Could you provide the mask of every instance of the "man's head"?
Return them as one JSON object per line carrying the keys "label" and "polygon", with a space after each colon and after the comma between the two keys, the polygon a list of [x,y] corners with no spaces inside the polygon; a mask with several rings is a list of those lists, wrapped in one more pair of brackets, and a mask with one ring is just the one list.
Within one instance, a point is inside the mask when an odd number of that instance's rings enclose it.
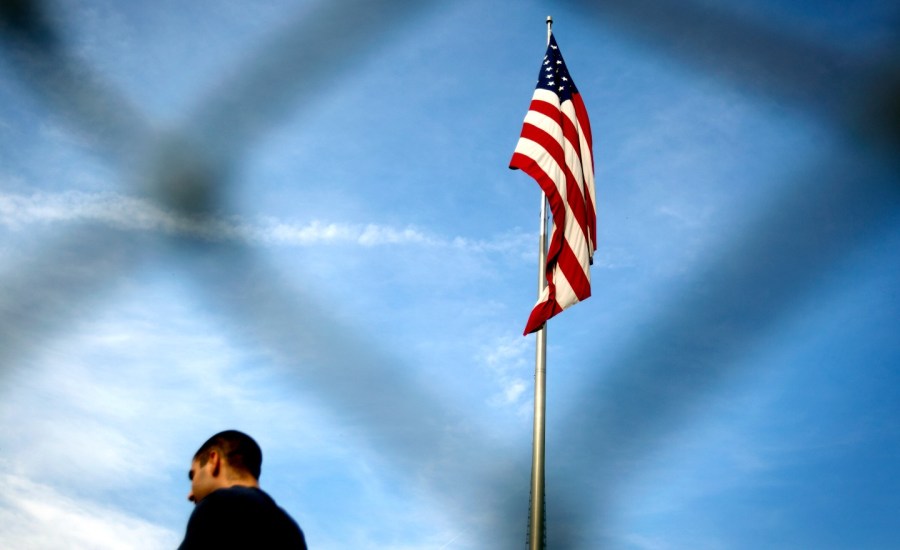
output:
{"label": "man's head", "polygon": [[227,430],[214,435],[203,444],[194,455],[189,475],[191,482],[191,491],[188,496],[189,500],[198,503],[210,493],[218,489],[236,485],[251,486],[258,486],[262,460],[262,453],[260,448],[250,436],[235,430]]}

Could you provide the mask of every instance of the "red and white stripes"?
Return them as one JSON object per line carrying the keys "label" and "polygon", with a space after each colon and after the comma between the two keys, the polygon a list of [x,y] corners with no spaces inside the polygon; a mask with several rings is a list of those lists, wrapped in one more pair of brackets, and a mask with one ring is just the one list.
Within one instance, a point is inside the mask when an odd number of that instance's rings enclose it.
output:
{"label": "red and white stripes", "polygon": [[545,61],[555,62],[551,54],[557,55],[562,69],[551,75],[541,74],[548,81],[539,83],[526,116],[521,135],[510,163],[510,168],[522,170],[536,180],[547,197],[553,220],[546,266],[547,283],[527,322],[525,335],[538,330],[550,318],[572,305],[590,296],[590,266],[596,246],[596,210],[591,130],[585,106],[552,41]]}

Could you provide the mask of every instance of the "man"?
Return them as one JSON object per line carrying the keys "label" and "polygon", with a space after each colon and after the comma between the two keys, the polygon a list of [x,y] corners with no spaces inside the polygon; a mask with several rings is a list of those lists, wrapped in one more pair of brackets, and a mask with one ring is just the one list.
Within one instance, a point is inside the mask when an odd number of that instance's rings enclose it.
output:
{"label": "man", "polygon": [[262,454],[261,449],[251,437],[239,431],[229,430],[214,435],[201,446],[194,456],[189,474],[191,489],[187,499],[195,503],[180,550],[246,548],[296,549],[307,550],[303,532],[290,516],[275,503],[273,499],[259,488]]}

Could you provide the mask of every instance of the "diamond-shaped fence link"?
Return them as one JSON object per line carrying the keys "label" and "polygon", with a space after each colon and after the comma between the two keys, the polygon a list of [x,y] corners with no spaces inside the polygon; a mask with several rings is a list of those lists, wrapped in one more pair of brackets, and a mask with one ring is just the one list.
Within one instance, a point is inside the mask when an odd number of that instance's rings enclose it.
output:
{"label": "diamond-shaped fence link", "polygon": [[[695,274],[683,293],[660,306],[657,316],[613,358],[587,352],[587,361],[605,365],[562,412],[569,430],[559,438],[576,460],[560,467],[566,475],[548,475],[549,548],[592,547],[585,534],[617,492],[617,481],[630,459],[653,447],[693,399],[716,388],[716,384],[775,322],[806,297],[816,281],[891,220],[900,205],[897,164],[900,147],[900,79],[895,58],[862,58],[754,24],[693,2],[605,1],[570,0],[567,4],[601,24],[633,34],[730,83],[753,86],[759,93],[793,101],[838,129],[845,143],[840,160],[825,158],[790,181],[768,211]],[[404,451],[391,458],[402,472],[438,452],[441,426],[454,425],[462,413],[394,365],[389,353],[342,326],[304,290],[284,282],[251,247],[183,237],[136,241],[114,230],[83,224],[45,243],[42,253],[29,263],[6,268],[2,276],[0,364],[7,371],[42,344],[25,338],[39,329],[50,338],[59,333],[122,274],[159,260],[175,263],[197,282],[209,305],[241,321],[235,333],[275,351],[332,405],[366,426],[370,436]],[[144,114],[69,52],[65,43],[35,0],[5,0],[0,5],[5,58],[16,68],[23,83],[77,131],[90,134],[115,166],[134,166],[121,159],[148,158],[148,173],[125,173],[123,179],[188,218],[199,220],[220,209],[243,151],[267,131],[288,106],[313,105],[323,84],[343,77],[399,24],[409,24],[433,5],[429,2],[382,1],[384,21],[367,21],[357,7],[366,0],[319,3],[282,28],[208,96],[197,99],[197,108],[177,132],[159,133]],[[500,545],[520,540],[527,518],[527,481],[500,470],[466,472],[473,503],[498,516],[507,533],[496,535]],[[472,447],[489,448],[492,444],[473,435]],[[796,257],[793,263],[770,263],[767,258]],[[553,517],[568,517],[565,527],[554,529]],[[337,382],[348,376],[360,382],[353,388]],[[719,330],[729,333],[728,339],[709,338]],[[581,490],[586,479],[597,491]]]}

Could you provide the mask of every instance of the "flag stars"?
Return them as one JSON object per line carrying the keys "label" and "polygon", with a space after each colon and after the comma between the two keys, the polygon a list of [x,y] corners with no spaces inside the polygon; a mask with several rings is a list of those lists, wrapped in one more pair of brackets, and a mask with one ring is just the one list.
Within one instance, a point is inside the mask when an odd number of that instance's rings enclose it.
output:
{"label": "flag stars", "polygon": [[562,97],[566,96],[571,93],[575,93],[574,85],[569,78],[567,69],[558,47],[555,43],[555,40],[551,40],[548,49],[543,59],[538,81],[538,87],[542,88],[555,93]]}

